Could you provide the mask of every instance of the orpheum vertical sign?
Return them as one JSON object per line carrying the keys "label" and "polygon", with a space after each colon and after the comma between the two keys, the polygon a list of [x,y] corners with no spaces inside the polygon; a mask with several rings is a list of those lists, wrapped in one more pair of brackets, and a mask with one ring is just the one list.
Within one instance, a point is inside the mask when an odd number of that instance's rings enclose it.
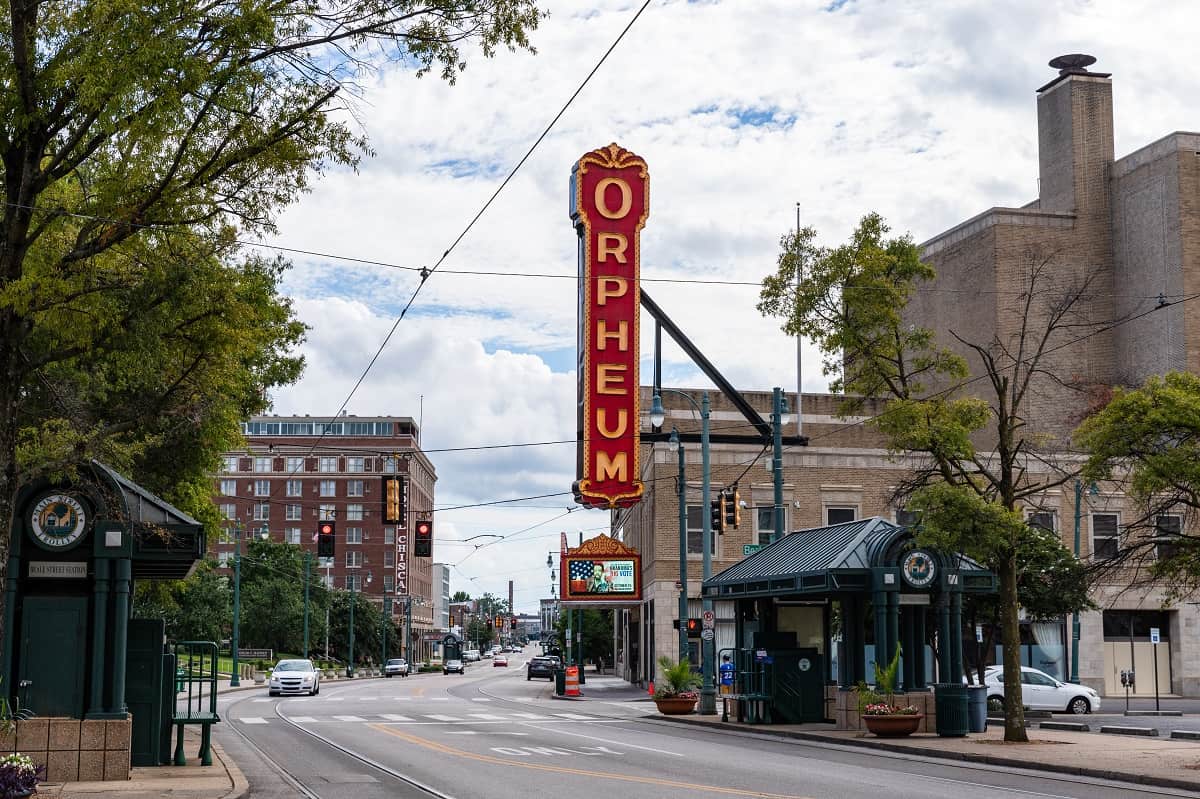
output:
{"label": "orpheum vertical sign", "polygon": [[579,237],[578,453],[576,482],[573,487],[576,501],[587,507],[608,508],[625,507],[638,503],[643,493],[639,467],[639,388],[640,232],[648,215],[649,182],[646,161],[613,143],[582,156],[572,170],[570,215]]}

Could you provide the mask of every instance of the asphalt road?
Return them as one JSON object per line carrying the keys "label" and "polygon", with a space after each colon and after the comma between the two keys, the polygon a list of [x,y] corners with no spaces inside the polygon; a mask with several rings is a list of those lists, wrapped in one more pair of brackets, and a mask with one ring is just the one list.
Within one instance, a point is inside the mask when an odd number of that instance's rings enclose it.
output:
{"label": "asphalt road", "polygon": [[520,655],[506,668],[493,668],[489,660],[470,666],[465,676],[433,674],[391,679],[326,684],[318,697],[272,698],[254,691],[222,697],[227,725],[220,725],[216,736],[248,776],[255,799],[300,796],[327,798],[448,797],[455,799],[659,799],[666,796],[759,797],[766,799],[855,799],[882,796],[919,799],[986,799],[1031,796],[1106,799],[1185,795],[1178,791],[882,753],[856,748],[729,734],[655,721],[648,703],[562,702],[537,697],[545,683],[526,683]]}

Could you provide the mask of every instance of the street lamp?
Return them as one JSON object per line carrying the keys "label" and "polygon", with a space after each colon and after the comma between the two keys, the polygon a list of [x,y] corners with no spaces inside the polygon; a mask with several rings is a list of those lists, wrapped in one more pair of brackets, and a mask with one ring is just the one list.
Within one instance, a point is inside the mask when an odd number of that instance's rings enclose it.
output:
{"label": "street lamp", "polygon": [[[230,687],[240,687],[239,660],[238,652],[240,641],[240,605],[241,543],[243,535],[243,529],[241,520],[236,520],[235,538],[234,575],[233,620],[231,638],[232,671]],[[258,532],[258,536],[264,541],[269,537],[269,530],[265,524]]]}
{"label": "street lamp", "polygon": [[[354,658],[354,642],[355,638],[354,617],[354,613],[356,601],[356,590],[358,579],[350,580],[350,574],[347,578],[350,585],[350,598],[348,644],[347,677],[355,677]],[[365,573],[365,584],[370,585],[372,578],[372,573],[369,571]]]}
{"label": "street lamp", "polygon": [[783,487],[782,446],[782,427],[790,422],[787,402],[780,387],[774,387],[773,392],[772,424],[773,440],[773,455],[772,464],[774,495],[774,503],[773,516],[774,524],[772,544],[784,536]]}
{"label": "street lamp", "polygon": [[678,583],[679,651],[678,659],[681,663],[688,658],[690,648],[686,620],[688,616],[687,520],[685,452],[680,442],[677,429],[673,426],[668,445],[670,450],[678,452],[678,484],[677,488],[679,507],[679,579]]}
{"label": "street lamp", "polygon": [[[697,410],[701,419],[702,487],[702,554],[702,579],[707,580],[711,577],[712,559],[712,526],[710,492],[710,450],[709,427],[710,405],[708,391],[703,392],[699,405],[689,393],[672,389],[659,388],[659,392],[666,391],[683,397]],[[705,640],[702,635],[701,650],[701,669],[702,683],[699,712],[703,715],[716,715],[715,690],[712,679],[714,671],[714,645],[711,639]],[[660,428],[666,418],[660,393],[654,393],[650,418],[652,426]],[[702,609],[706,614],[712,611],[712,601],[701,590]],[[680,621],[681,626],[686,626],[686,615]]]}

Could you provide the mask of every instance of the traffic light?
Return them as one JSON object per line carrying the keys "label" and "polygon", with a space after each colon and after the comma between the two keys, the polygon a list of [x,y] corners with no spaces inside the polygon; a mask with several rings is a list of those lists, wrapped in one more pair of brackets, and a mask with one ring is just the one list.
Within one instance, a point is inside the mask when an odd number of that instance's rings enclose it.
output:
{"label": "traffic light", "polygon": [[318,557],[335,557],[335,522],[331,521],[324,521],[319,523],[317,534],[317,553]]}
{"label": "traffic light", "polygon": [[[701,631],[701,619],[697,618],[687,618],[685,622],[688,637],[700,637]],[[673,623],[674,628],[678,630],[680,626],[680,622],[677,618]]]}
{"label": "traffic light", "polygon": [[733,497],[732,501],[733,511],[733,525],[735,529],[740,528],[740,517],[742,504],[740,498],[740,492],[739,488],[735,483],[733,490]]}
{"label": "traffic light", "polygon": [[724,530],[724,494],[722,493],[719,499],[711,500],[710,515],[712,527],[718,534],[723,534]]}
{"label": "traffic light", "polygon": [[406,486],[402,478],[395,476],[383,476],[384,496],[384,522],[388,524],[396,524],[402,527],[406,527]]}
{"label": "traffic light", "polygon": [[739,495],[736,486],[732,489],[727,491],[722,491],[723,519],[723,526],[727,529],[735,529],[739,526],[740,518]]}
{"label": "traffic light", "polygon": [[497,616],[495,620],[495,625],[496,629],[502,629],[504,625],[504,618],[501,616]]}
{"label": "traffic light", "polygon": [[425,519],[415,523],[415,538],[413,550],[414,556],[419,557],[432,557],[433,527],[432,520]]}

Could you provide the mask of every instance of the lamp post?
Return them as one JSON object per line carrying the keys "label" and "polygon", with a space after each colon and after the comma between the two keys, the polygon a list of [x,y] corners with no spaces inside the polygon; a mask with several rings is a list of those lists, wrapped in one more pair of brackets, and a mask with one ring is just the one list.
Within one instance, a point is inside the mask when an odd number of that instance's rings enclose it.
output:
{"label": "lamp post", "polygon": [[677,451],[678,465],[679,543],[679,578],[678,587],[679,593],[678,606],[679,628],[679,653],[678,658],[681,663],[688,658],[690,650],[686,622],[688,615],[687,539],[686,474],[684,449],[680,442],[677,429],[673,427],[669,441],[669,448]]}
{"label": "lamp post", "polygon": [[[1072,613],[1072,632],[1070,674],[1070,682],[1078,684],[1079,678],[1079,644],[1081,632],[1080,625],[1080,615],[1078,611]],[[1077,562],[1080,556],[1081,536],[1081,508],[1083,496],[1083,483],[1077,477],[1074,481],[1074,497],[1075,501],[1074,516],[1074,555]],[[1088,487],[1089,494],[1094,496],[1100,492],[1095,483],[1090,483]]]}
{"label": "lamp post", "polygon": [[773,442],[773,453],[772,464],[774,495],[774,505],[773,516],[774,524],[772,544],[784,536],[782,443],[782,427],[790,422],[790,417],[786,400],[780,387],[774,387],[773,392],[772,422]]}
{"label": "lamp post", "polygon": [[387,638],[390,625],[392,609],[392,598],[384,596],[383,603],[382,657],[381,662],[386,672],[386,668],[388,657],[388,645]]}
{"label": "lamp post", "polygon": [[304,550],[304,594],[303,653],[305,660],[309,657],[310,628],[309,621],[310,568],[311,554],[308,550]]}
{"label": "lamp post", "polygon": [[[347,579],[350,583],[350,602],[349,615],[348,648],[347,677],[355,677],[354,656],[354,644],[355,638],[354,617],[354,613],[356,601],[356,594],[357,580],[349,580],[349,574]],[[367,571],[365,575],[365,581],[368,586],[371,582],[372,578],[371,572]]]}
{"label": "lamp post", "polygon": [[[709,428],[710,404],[708,392],[704,392],[699,406],[689,394],[677,390],[660,388],[658,392],[667,391],[685,398],[698,412],[701,418],[702,496],[703,541],[702,580],[711,578],[712,542],[712,526],[710,492],[710,451]],[[699,712],[703,715],[716,715],[715,699],[716,695],[712,679],[714,671],[714,641],[702,638],[701,646],[702,658],[701,671],[702,683]],[[653,427],[661,427],[666,417],[659,392],[653,396],[650,420]],[[712,611],[712,600],[705,596],[702,588],[701,593],[703,611],[707,613]],[[685,618],[680,620],[682,625],[686,624]]]}
{"label": "lamp post", "polygon": [[[231,636],[232,673],[230,683],[231,687],[240,687],[240,674],[238,649],[240,644],[240,597],[241,555],[243,528],[240,520],[236,520],[237,524],[235,533],[234,580],[233,611],[233,620]],[[265,524],[259,532],[259,536],[263,541],[269,537],[269,530]]]}

